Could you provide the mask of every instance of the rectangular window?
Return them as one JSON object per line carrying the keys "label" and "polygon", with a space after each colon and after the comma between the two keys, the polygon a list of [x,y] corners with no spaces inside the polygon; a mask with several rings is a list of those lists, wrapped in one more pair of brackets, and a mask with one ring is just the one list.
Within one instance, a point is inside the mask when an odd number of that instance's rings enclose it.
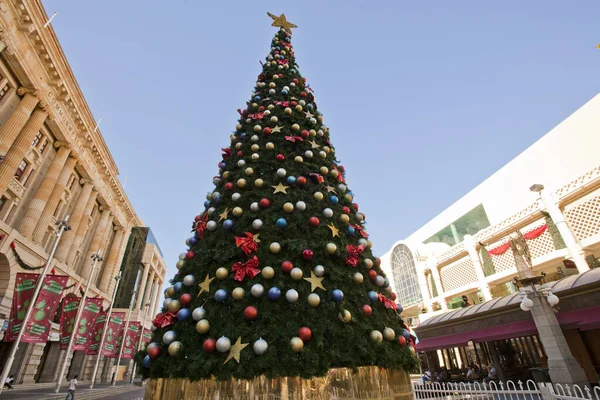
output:
{"label": "rectangular window", "polygon": [[27,168],[29,164],[26,160],[23,160],[19,165],[15,173],[15,177],[20,181]]}
{"label": "rectangular window", "polygon": [[48,144],[48,140],[45,140],[41,146],[39,150],[41,154],[43,154],[45,150],[46,149]]}
{"label": "rectangular window", "polygon": [[4,196],[3,195],[0,199],[0,211],[1,213],[4,207],[7,203],[8,202],[8,198]]}
{"label": "rectangular window", "polygon": [[38,133],[34,139],[31,145],[31,147],[37,147],[41,140],[42,140],[43,136],[41,132],[38,132]]}

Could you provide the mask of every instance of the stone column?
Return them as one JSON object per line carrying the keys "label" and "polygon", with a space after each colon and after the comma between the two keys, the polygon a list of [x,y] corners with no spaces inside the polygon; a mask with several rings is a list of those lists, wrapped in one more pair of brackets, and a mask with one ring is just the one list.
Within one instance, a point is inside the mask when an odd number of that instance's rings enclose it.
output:
{"label": "stone column", "polygon": [[19,104],[12,113],[4,124],[0,128],[0,156],[6,155],[17,136],[25,125],[35,107],[38,103],[39,99],[30,93],[26,93],[24,88],[19,88],[17,92],[20,95],[24,95]]}
{"label": "stone column", "polygon": [[437,261],[435,257],[431,256],[428,260],[428,266],[430,270],[438,292],[438,299],[441,307],[443,311],[447,311],[448,307],[444,295],[444,290],[442,284],[441,279],[437,265]]}
{"label": "stone column", "polygon": [[143,295],[145,286],[148,279],[150,264],[146,262],[144,269],[141,282],[138,288],[137,298],[136,301],[135,308],[138,309],[143,310]]}
{"label": "stone column", "polygon": [[150,314],[151,318],[155,318],[153,317],[158,313],[159,307],[161,285],[161,283],[160,278],[159,280],[158,276],[155,282],[155,289],[153,298],[154,300],[154,304],[151,310]]}
{"label": "stone column", "polygon": [[155,275],[155,271],[151,269],[150,274],[150,275],[147,281],[145,288],[142,307],[142,310],[145,310],[145,304],[151,301],[152,299],[151,297],[152,285]]}
{"label": "stone column", "polygon": [[0,193],[4,193],[8,186],[9,182],[13,177],[17,168],[22,161],[32,142],[42,126],[48,115],[46,112],[40,109],[36,109],[32,114],[30,119],[27,122],[10,148],[0,165]]}
{"label": "stone column", "polygon": [[423,305],[427,312],[431,312],[431,296],[430,296],[426,280],[425,272],[426,260],[421,258],[416,260],[416,268],[417,278],[421,292],[423,301]]}
{"label": "stone column", "polygon": [[0,41],[0,53],[4,51],[5,50],[7,46],[5,42],[4,41]]}
{"label": "stone column", "polygon": [[115,234],[110,252],[106,260],[104,273],[102,274],[99,286],[99,290],[103,292],[107,292],[111,281],[117,274],[120,264],[118,259],[122,245],[124,234],[124,228],[117,228]]}
{"label": "stone column", "polygon": [[41,243],[51,221],[55,210],[60,201],[62,196],[66,189],[66,186],[73,172],[77,159],[73,157],[69,157],[66,162],[63,169],[49,198],[33,233],[33,240],[39,243]]}
{"label": "stone column", "polygon": [[110,208],[104,208],[91,241],[88,247],[87,253],[83,264],[82,269],[80,274],[83,279],[88,279],[91,271],[91,264],[87,262],[90,257],[98,251],[107,226],[110,215]]}
{"label": "stone column", "polygon": [[[24,237],[31,238],[40,218],[48,205],[48,201],[52,194],[62,170],[70,153],[70,149],[68,145],[65,146],[63,142],[55,144],[58,149],[56,154],[49,167],[26,210],[19,226],[18,230]],[[37,236],[33,240],[40,244],[44,235],[42,232],[41,237]],[[48,218],[46,221],[46,228],[49,221]]]}
{"label": "stone column", "polygon": [[65,262],[70,249],[83,216],[83,213],[93,188],[91,181],[86,180],[82,180],[83,186],[69,220],[69,225],[71,226],[71,230],[64,232],[59,246],[55,255],[55,258],[61,262]]}
{"label": "stone column", "polygon": [[484,298],[484,301],[492,300],[492,297],[488,283],[487,283],[485,275],[483,271],[483,267],[478,253],[474,239],[471,235],[465,235],[463,243],[473,264],[476,275],[478,280],[479,286]]}
{"label": "stone column", "polygon": [[98,192],[94,189],[89,197],[83,212],[83,216],[80,222],[74,237],[72,245],[68,253],[66,263],[73,268],[76,266],[72,265],[77,253],[77,250],[83,239],[88,228],[88,219],[92,212],[94,207]]}

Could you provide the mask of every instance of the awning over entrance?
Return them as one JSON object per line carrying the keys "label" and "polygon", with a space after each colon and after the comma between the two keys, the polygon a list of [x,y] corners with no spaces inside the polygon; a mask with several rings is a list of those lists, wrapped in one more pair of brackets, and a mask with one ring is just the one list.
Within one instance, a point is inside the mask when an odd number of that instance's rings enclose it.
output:
{"label": "awning over entrance", "polygon": [[462,334],[456,334],[437,337],[428,339],[420,340],[417,346],[417,351],[429,351],[449,348],[456,347],[461,347],[466,346],[469,341],[468,337],[461,333]]}
{"label": "awning over entrance", "polygon": [[472,332],[473,334],[471,340],[478,343],[527,336],[537,334],[537,330],[533,320],[529,320],[525,321],[521,321],[498,326],[491,327]]}

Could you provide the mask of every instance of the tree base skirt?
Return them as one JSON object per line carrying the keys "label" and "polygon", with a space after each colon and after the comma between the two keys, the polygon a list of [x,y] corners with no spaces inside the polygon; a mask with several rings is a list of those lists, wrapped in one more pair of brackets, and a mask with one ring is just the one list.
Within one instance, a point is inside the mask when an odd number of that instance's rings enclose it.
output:
{"label": "tree base skirt", "polygon": [[250,380],[238,380],[218,381],[211,379],[192,381],[185,379],[164,378],[150,379],[146,380],[145,399],[154,400],[218,399],[265,400],[269,399],[292,400],[312,399],[316,400],[343,399],[371,399],[412,400],[410,376],[405,370],[392,370],[379,367],[361,367],[354,371],[344,368],[330,369],[326,376],[307,379],[296,377],[286,377],[270,379],[263,376]]}

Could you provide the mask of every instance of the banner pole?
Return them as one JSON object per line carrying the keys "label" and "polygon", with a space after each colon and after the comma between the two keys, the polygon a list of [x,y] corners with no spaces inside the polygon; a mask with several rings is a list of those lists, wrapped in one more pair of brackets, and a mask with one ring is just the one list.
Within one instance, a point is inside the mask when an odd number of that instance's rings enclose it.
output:
{"label": "banner pole", "polygon": [[63,360],[62,364],[55,389],[55,393],[59,393],[64,373],[66,368],[68,356],[72,349],[73,344],[81,316],[85,307],[85,303],[90,287],[92,283],[97,264],[102,261],[101,252],[100,249],[97,253],[92,255],[91,258],[93,260],[93,264],[89,279],[88,280],[85,291],[81,299],[76,316],[73,326],[73,330],[70,337],[64,360]]}
{"label": "banner pole", "polygon": [[[145,305],[146,310],[145,311],[141,327],[141,331],[137,348],[138,353],[141,349],[142,344],[143,340],[143,336],[145,327],[145,324],[150,306],[151,302],[151,295],[150,298],[146,304]],[[137,365],[134,360],[132,371],[130,379],[130,383],[133,383]]]}
{"label": "banner pole", "polygon": [[43,270],[38,279],[31,303],[28,308],[24,319],[23,319],[19,333],[12,347],[6,362],[5,362],[1,376],[0,381],[3,385],[0,385],[0,395],[2,392],[3,388],[15,358],[15,356],[32,314],[33,310],[47,274],[64,231],[68,231],[72,229],[68,224],[69,215],[67,215],[63,221],[56,221],[59,228],[56,240]]}
{"label": "banner pole", "polygon": [[98,353],[93,372],[91,379],[90,388],[91,390],[94,386],[99,365],[99,362],[102,355],[102,351],[104,344],[111,316],[119,285],[122,275],[122,271],[120,271],[118,276],[115,277],[116,282],[111,303],[108,312],[104,330],[103,331],[101,341],[100,341]]}
{"label": "banner pole", "polygon": [[133,290],[131,298],[127,317],[123,332],[123,336],[121,345],[119,351],[117,361],[114,372],[115,372],[115,377],[112,381],[112,386],[115,386],[116,382],[116,373],[120,363],[122,355],[122,352],[124,348],[126,339],[127,331],[131,316],[133,305],[137,294],[137,290]]}

